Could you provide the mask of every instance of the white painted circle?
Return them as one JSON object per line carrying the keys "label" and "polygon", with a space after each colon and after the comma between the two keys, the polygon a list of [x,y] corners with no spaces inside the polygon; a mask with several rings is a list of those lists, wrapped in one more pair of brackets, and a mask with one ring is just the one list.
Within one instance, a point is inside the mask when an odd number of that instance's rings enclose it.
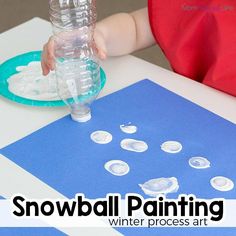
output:
{"label": "white painted circle", "polygon": [[126,139],[122,140],[120,144],[121,148],[124,148],[122,149],[130,151],[135,152],[145,152],[148,148],[148,146],[146,142],[138,140],[132,139]]}
{"label": "white painted circle", "polygon": [[104,165],[104,167],[105,169],[112,174],[118,176],[123,176],[129,173],[130,169],[128,164],[126,162],[119,160],[112,160],[108,162]]}
{"label": "white painted circle", "polygon": [[98,144],[107,144],[111,142],[112,140],[112,136],[109,132],[105,131],[102,131],[101,130],[93,132],[90,136],[91,140]]}
{"label": "white painted circle", "polygon": [[170,177],[172,178],[161,178],[153,179],[149,180],[143,184],[139,184],[140,188],[141,187],[145,194],[150,195],[148,196],[156,197],[157,195],[171,193],[177,192],[179,188],[178,180],[174,177]]}
{"label": "white painted circle", "polygon": [[205,169],[210,167],[210,161],[207,159],[203,157],[193,157],[189,159],[189,164],[192,168],[199,169]]}
{"label": "white painted circle", "polygon": [[174,141],[168,141],[164,142],[161,146],[161,148],[164,152],[171,153],[179,153],[182,149],[182,144],[180,142]]}
{"label": "white painted circle", "polygon": [[124,125],[120,125],[120,130],[121,128],[122,132],[129,134],[133,134],[137,132],[137,127],[135,125],[131,125],[131,124],[126,125],[122,124]]}
{"label": "white painted circle", "polygon": [[213,188],[214,188],[219,191],[229,191],[233,189],[234,188],[234,184],[232,180],[228,178],[221,176],[217,176],[213,178],[210,181],[211,184]]}

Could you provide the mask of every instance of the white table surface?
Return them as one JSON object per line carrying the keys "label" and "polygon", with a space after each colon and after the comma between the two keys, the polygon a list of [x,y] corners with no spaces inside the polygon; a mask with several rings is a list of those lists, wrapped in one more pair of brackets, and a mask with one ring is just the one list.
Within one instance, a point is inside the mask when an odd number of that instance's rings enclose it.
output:
{"label": "white table surface", "polygon": [[[147,78],[160,85],[211,111],[236,124],[236,98],[220,92],[157,66],[140,59],[128,55],[123,57],[111,58],[101,64],[107,75],[107,82],[104,89],[100,95],[102,97],[143,79]],[[0,149],[24,137],[58,119],[69,113],[67,108],[42,108],[30,107],[19,104],[17,104],[0,97]],[[48,39],[51,34],[51,26],[47,21],[37,18],[35,18],[10,30],[0,34],[0,64],[10,58],[23,53],[35,50],[41,50],[44,44]],[[17,193],[21,193],[28,197],[37,198],[57,198],[63,196],[45,184],[4,157],[0,155],[0,195],[8,198]],[[101,229],[63,229],[64,232],[71,235],[94,235],[95,233],[101,235],[120,235],[113,229],[103,228]],[[158,107],[158,100],[156,104]]]}

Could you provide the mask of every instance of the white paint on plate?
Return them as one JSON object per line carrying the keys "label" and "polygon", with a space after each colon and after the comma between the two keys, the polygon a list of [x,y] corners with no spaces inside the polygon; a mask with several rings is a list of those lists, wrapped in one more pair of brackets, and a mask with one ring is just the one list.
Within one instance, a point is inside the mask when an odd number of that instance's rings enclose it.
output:
{"label": "white paint on plate", "polygon": [[42,101],[53,101],[60,100],[57,91],[57,86],[55,72],[51,72],[46,76],[42,75],[41,63],[37,61],[34,61],[25,66],[19,66],[15,68],[18,73],[13,75],[7,80],[8,84],[8,88],[10,92],[16,95],[24,98]]}

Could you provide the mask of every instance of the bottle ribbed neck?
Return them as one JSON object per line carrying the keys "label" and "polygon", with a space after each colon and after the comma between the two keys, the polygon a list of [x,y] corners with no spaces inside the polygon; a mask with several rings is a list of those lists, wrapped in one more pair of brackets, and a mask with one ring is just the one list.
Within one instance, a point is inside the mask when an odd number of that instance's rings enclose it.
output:
{"label": "bottle ribbed neck", "polygon": [[57,31],[64,30],[70,30],[77,29],[85,27],[89,27],[95,25],[96,19],[96,1],[94,0],[50,0],[49,3],[50,8],[49,9],[50,19],[53,26],[57,28]]}

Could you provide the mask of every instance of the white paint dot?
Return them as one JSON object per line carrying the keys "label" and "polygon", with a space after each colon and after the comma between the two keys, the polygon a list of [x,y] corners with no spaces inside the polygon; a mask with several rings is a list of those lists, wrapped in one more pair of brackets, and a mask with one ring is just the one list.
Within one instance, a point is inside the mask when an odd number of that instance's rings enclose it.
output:
{"label": "white paint dot", "polygon": [[91,140],[95,142],[95,143],[102,144],[107,144],[111,142],[112,140],[112,136],[109,132],[105,131],[99,131],[101,130],[93,132],[90,136]]}
{"label": "white paint dot", "polygon": [[210,163],[209,160],[205,159],[207,158],[201,157],[193,157],[189,159],[189,164],[192,168],[199,169],[205,169],[210,167]]}
{"label": "white paint dot", "polygon": [[148,146],[146,142],[138,140],[132,139],[125,139],[123,140],[122,140],[120,144],[121,148],[123,148],[125,150],[136,152],[145,152],[148,148]]}
{"label": "white paint dot", "polygon": [[123,176],[127,174],[128,174],[129,170],[130,170],[129,166],[126,162],[119,160],[112,160],[108,162],[104,165],[104,167],[105,169],[112,174],[118,176]]}
{"label": "white paint dot", "polygon": [[171,153],[179,153],[182,149],[182,144],[180,142],[174,141],[168,141],[164,142],[161,146],[161,148],[164,152]]}
{"label": "white paint dot", "polygon": [[122,124],[124,125],[120,125],[120,129],[125,133],[129,134],[133,134],[137,132],[137,127],[136,126],[131,124],[132,123],[130,123],[126,125]]}
{"label": "white paint dot", "polygon": [[233,189],[234,188],[234,184],[232,180],[228,178],[221,176],[217,176],[213,178],[210,181],[211,184],[213,188],[214,188],[219,191],[229,191]]}
{"label": "white paint dot", "polygon": [[170,177],[172,178],[162,178],[152,179],[148,181],[143,184],[139,184],[140,188],[141,187],[145,194],[149,195],[150,196],[155,197],[161,194],[173,193],[178,191],[179,187],[178,180],[174,177]]}

